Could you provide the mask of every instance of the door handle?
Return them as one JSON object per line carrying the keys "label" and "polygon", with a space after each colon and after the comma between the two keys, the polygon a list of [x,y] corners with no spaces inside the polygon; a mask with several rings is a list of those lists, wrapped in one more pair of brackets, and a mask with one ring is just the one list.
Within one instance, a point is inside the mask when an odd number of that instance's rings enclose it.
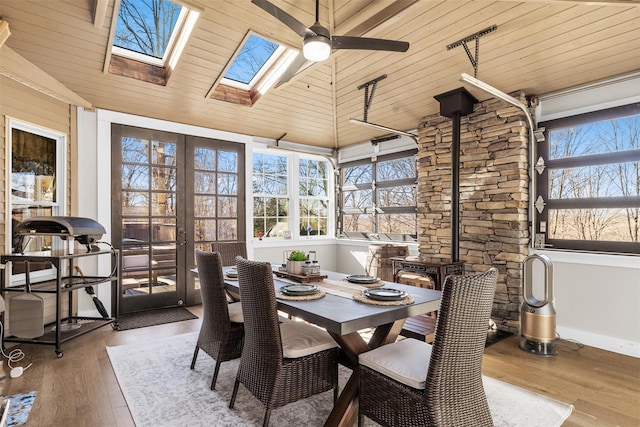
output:
{"label": "door handle", "polygon": [[186,245],[186,232],[184,228],[183,227],[179,227],[177,231],[178,239],[178,245],[183,246],[181,245]]}

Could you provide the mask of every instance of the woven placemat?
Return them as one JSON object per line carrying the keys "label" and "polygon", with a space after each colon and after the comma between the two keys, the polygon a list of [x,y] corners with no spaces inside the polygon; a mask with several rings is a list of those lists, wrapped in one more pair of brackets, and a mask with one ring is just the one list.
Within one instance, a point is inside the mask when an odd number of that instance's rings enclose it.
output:
{"label": "woven placemat", "polygon": [[399,300],[388,301],[384,301],[376,300],[366,297],[363,292],[352,296],[353,299],[359,302],[372,305],[389,306],[409,305],[414,303],[414,299],[413,296],[409,295]]}
{"label": "woven placemat", "polygon": [[320,290],[315,293],[311,295],[307,295],[293,296],[284,294],[280,291],[276,289],[276,298],[278,299],[296,301],[307,301],[316,300],[325,297],[325,292]]}

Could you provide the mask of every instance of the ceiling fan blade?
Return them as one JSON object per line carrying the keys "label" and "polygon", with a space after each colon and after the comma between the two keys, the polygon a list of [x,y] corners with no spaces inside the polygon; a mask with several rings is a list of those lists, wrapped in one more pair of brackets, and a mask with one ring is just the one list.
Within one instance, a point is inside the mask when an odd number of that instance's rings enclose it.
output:
{"label": "ceiling fan blade", "polygon": [[252,0],[252,3],[261,8],[268,13],[273,16],[280,21],[290,28],[299,35],[303,37],[309,33],[308,29],[305,25],[289,14],[266,0]]}
{"label": "ceiling fan blade", "polygon": [[301,50],[296,57],[282,75],[275,87],[278,87],[283,84],[289,81],[307,61]]}
{"label": "ceiling fan blade", "polygon": [[406,52],[409,47],[409,42],[373,38],[342,36],[334,36],[331,38],[332,44],[332,48],[337,49],[348,49],[371,50],[393,51],[398,52]]}

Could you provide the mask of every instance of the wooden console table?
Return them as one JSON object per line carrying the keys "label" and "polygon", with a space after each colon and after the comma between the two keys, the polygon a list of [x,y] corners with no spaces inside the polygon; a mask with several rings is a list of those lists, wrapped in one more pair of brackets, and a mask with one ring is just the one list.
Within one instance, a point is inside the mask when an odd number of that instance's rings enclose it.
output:
{"label": "wooden console table", "polygon": [[[432,280],[436,290],[442,290],[442,286],[445,279],[448,275],[459,275],[464,274],[464,263],[459,261],[457,262],[446,262],[446,261],[414,256],[406,257],[391,257],[393,272],[393,282],[399,282],[401,273],[410,273],[425,276],[429,276]],[[406,320],[400,335],[430,342],[433,340],[433,333],[435,329],[437,312],[433,312],[433,315],[423,314],[411,317]]]}

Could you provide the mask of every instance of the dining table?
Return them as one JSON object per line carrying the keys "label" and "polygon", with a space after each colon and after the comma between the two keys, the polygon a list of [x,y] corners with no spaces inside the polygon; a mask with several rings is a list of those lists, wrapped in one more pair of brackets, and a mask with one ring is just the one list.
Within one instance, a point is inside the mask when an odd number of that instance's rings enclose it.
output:
{"label": "dining table", "polygon": [[[358,365],[358,355],[382,345],[396,341],[406,319],[413,316],[438,310],[441,299],[441,291],[422,288],[376,279],[372,286],[353,283],[348,280],[351,276],[347,274],[322,270],[320,276],[327,276],[310,284],[317,286],[322,292],[322,297],[317,299],[298,300],[291,298],[284,299],[283,294],[279,291],[281,287],[290,285],[296,281],[274,275],[278,309],[292,317],[312,323],[327,330],[341,349],[341,363],[351,369],[352,372],[338,399],[324,425],[329,426],[352,426],[357,417],[359,376]],[[380,303],[376,301],[369,303],[362,297],[366,289],[376,287],[390,288],[402,292],[408,299],[403,303]],[[239,294],[238,279],[226,274],[235,267],[224,267],[226,290]],[[370,329],[372,332],[369,339],[365,340],[360,332]],[[278,272],[279,268],[276,264],[271,270]]]}

